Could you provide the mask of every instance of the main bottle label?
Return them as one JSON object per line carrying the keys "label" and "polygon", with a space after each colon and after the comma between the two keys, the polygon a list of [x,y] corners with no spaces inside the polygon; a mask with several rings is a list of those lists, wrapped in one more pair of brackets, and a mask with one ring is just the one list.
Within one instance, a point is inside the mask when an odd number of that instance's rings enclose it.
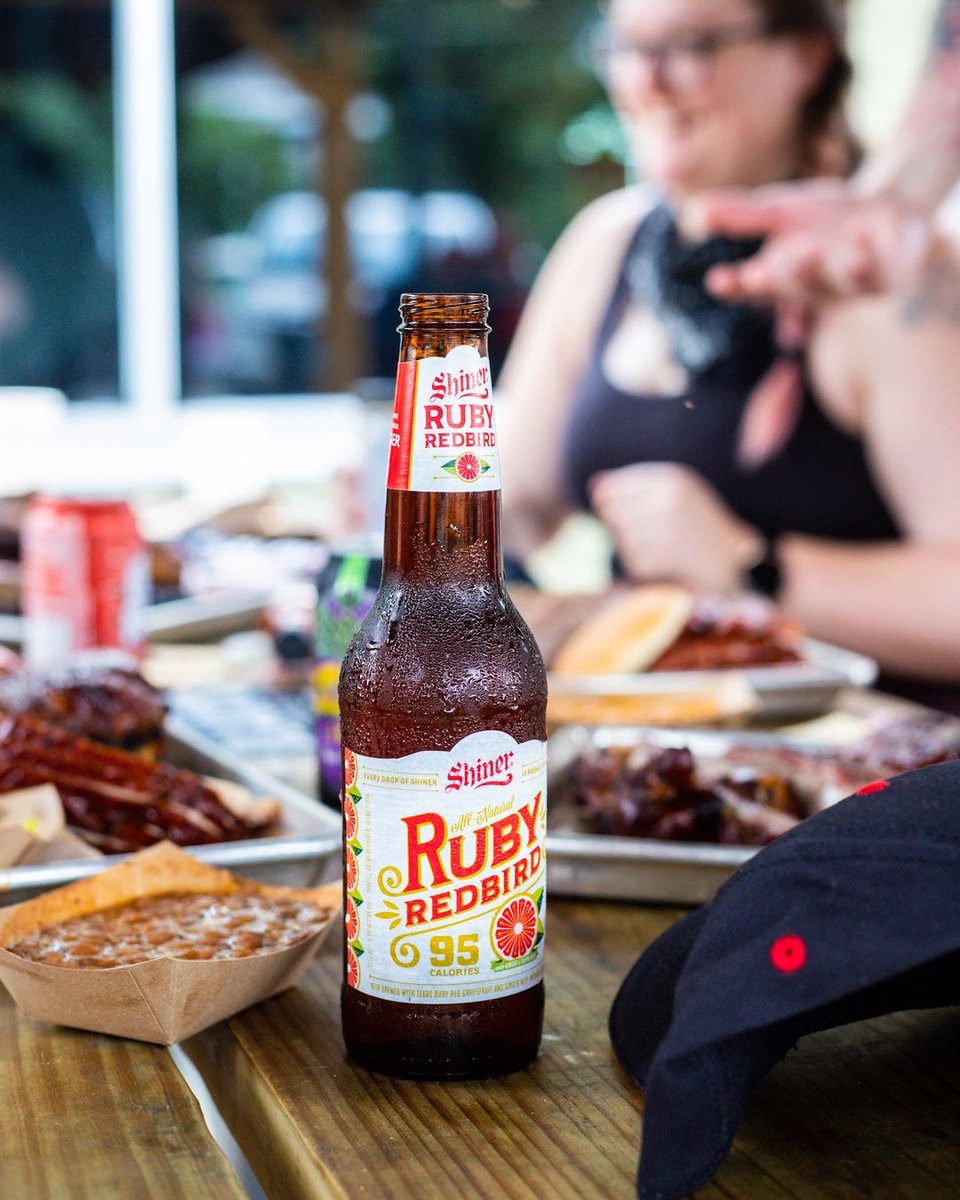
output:
{"label": "main bottle label", "polygon": [[545,904],[546,744],[536,739],[520,744],[502,731],[483,731],[468,736],[449,752],[425,751],[398,759],[368,758],[344,748],[344,817],[346,892],[347,984],[370,996],[412,1004],[455,1004],[496,999],[530,988],[542,980]]}
{"label": "main bottle label", "polygon": [[433,357],[399,363],[398,367],[387,479],[387,488],[414,491],[453,492],[487,491],[501,488],[489,360],[481,356],[474,346],[460,345],[451,350],[445,358]]}

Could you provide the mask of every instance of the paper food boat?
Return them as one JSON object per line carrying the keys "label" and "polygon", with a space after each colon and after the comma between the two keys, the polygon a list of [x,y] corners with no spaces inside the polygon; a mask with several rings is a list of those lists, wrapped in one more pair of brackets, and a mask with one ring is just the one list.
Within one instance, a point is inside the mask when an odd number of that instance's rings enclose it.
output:
{"label": "paper food boat", "polygon": [[[199,862],[169,843],[161,843],[137,854],[113,868],[0,912],[0,979],[25,1015],[39,1020],[161,1044],[171,1045],[297,983],[332,926],[337,925],[341,892],[339,883],[317,888],[286,888],[259,885]],[[5,949],[36,929],[148,896],[207,892],[218,894],[242,892],[311,902],[330,913],[321,929],[292,946],[236,959],[201,961],[165,957],[131,965],[103,968],[71,968],[35,963]]]}

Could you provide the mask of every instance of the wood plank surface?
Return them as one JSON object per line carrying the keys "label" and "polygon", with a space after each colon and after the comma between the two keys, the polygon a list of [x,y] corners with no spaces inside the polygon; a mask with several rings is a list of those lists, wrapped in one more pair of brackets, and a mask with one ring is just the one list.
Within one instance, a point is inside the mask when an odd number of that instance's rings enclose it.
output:
{"label": "wood plank surface", "polygon": [[6,991],[0,986],[0,1197],[7,1200],[242,1200],[247,1195],[204,1123],[200,1108],[165,1048],[32,1022],[20,1015]]}
{"label": "wood plank surface", "polygon": [[[368,1074],[346,1059],[339,1028],[340,964],[332,940],[300,986],[196,1037],[186,1046],[269,1196],[281,1200],[381,1197],[385,1200],[631,1198],[640,1137],[641,1096],[611,1055],[605,1022],[616,987],[641,949],[678,915],[676,910],[637,906],[555,901],[550,905],[546,1033],[541,1057],[531,1069],[503,1079],[469,1084],[420,1084]],[[850,1198],[955,1200],[960,1193],[960,1059],[957,1010],[892,1016],[807,1038],[762,1084],[739,1132],[732,1154],[700,1198],[843,1200]]]}
{"label": "wood plank surface", "polygon": [[325,949],[301,986],[192,1039],[184,1046],[198,1066],[228,1124],[270,1197],[378,1197],[417,1200],[449,1200],[450,1196],[530,1199],[628,1195],[632,1192],[639,1127],[639,1094],[613,1063],[604,1018],[623,963],[677,915],[675,911],[611,907],[629,918],[627,925],[609,919],[611,905],[556,905],[550,909],[550,938],[563,934],[564,954],[548,953],[548,1018],[541,1057],[531,1069],[499,1080],[441,1085],[392,1080],[357,1069],[345,1056],[339,1025],[340,964],[335,944]]}

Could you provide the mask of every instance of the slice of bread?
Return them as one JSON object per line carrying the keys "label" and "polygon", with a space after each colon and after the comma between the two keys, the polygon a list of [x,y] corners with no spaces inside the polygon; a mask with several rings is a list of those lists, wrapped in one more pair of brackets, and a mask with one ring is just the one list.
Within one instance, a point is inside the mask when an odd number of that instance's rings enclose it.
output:
{"label": "slice of bread", "polygon": [[639,586],[618,593],[585,621],[563,642],[552,664],[554,674],[579,675],[640,672],[645,670],[668,649],[684,630],[694,606],[694,595],[683,587],[665,584]]}

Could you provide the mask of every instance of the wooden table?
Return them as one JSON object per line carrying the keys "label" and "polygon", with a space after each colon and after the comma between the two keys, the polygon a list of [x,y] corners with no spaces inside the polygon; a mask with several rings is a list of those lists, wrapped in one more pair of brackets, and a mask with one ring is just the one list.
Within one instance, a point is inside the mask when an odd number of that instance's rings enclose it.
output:
{"label": "wooden table", "polygon": [[7,1200],[243,1200],[246,1194],[205,1125],[198,1104],[165,1048],[36,1023],[21,1017],[5,989],[0,987],[0,1197]]}
{"label": "wooden table", "polygon": [[[549,909],[548,1006],[543,1053],[532,1069],[501,1080],[459,1085],[416,1084],[368,1074],[346,1060],[339,1031],[339,957],[333,940],[314,963],[302,985],[192,1039],[185,1045],[270,1197],[408,1200],[631,1198],[640,1135],[641,1096],[613,1059],[606,1033],[606,1013],[619,982],[640,950],[679,914],[675,909],[554,900]],[[732,1154],[701,1198],[864,1200],[954,1200],[960,1192],[960,1009],[894,1016],[809,1037],[763,1082],[742,1124]],[[0,990],[0,1196],[10,1200],[197,1200],[243,1196],[237,1180],[204,1126],[199,1109],[165,1049],[25,1021]]]}

